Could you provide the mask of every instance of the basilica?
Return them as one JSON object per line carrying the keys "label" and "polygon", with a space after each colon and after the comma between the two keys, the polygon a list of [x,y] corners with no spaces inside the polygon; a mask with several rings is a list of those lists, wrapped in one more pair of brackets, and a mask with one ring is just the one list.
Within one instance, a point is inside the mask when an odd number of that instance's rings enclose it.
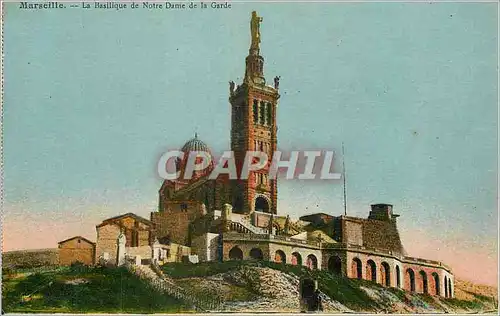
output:
{"label": "basilica", "polygon": [[[130,213],[107,219],[96,226],[97,238],[92,251],[92,263],[104,262],[108,264],[120,265],[126,260],[132,260],[138,264],[163,264],[176,261],[184,261],[188,264],[205,261],[250,260],[264,260],[293,265],[302,265],[310,269],[322,269],[344,277],[370,280],[387,287],[395,287],[409,291],[447,297],[454,297],[454,277],[450,268],[441,262],[408,256],[404,248],[397,227],[397,215],[390,204],[372,204],[366,219],[331,213],[318,213],[305,215],[295,221],[285,214],[280,214],[278,204],[278,180],[269,178],[267,168],[250,172],[248,179],[231,180],[222,175],[215,179],[209,179],[209,175],[215,166],[211,165],[202,171],[196,171],[191,179],[165,180],[159,189],[158,210],[151,213],[149,220]],[[231,149],[234,153],[237,171],[241,171],[246,151],[264,151],[270,158],[277,146],[277,107],[280,96],[279,90],[280,78],[274,76],[272,84],[268,84],[264,75],[264,59],[260,50],[261,41],[260,26],[262,19],[253,11],[250,21],[251,43],[246,61],[244,80],[239,84],[229,82],[229,99],[231,123]],[[211,155],[210,147],[196,134],[181,149],[186,158],[176,160],[177,171],[184,172],[189,151],[202,151]],[[61,242],[59,248],[70,256],[65,262],[71,262],[70,251],[65,250],[65,243]]]}

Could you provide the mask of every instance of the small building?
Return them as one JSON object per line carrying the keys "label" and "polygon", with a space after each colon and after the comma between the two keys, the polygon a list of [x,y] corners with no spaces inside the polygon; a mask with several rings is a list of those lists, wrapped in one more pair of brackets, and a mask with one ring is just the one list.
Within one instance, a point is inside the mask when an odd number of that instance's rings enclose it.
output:
{"label": "small building", "polygon": [[70,265],[77,262],[87,265],[93,265],[95,256],[95,243],[81,236],[76,236],[71,238],[64,240],[58,243],[59,260],[59,264],[65,266]]}
{"label": "small building", "polygon": [[[129,213],[106,219],[100,224],[96,226],[97,233],[96,250],[95,254],[96,258],[96,262],[114,265],[118,265],[122,264],[125,257],[142,259],[147,260],[151,260],[153,253],[152,242],[152,231],[155,225],[150,221],[142,217],[132,213]],[[124,241],[121,245],[119,240]]]}
{"label": "small building", "polygon": [[185,257],[189,257],[191,254],[191,247],[174,243],[173,243],[169,237],[163,237],[159,238],[155,237],[154,242],[152,246],[153,250],[152,259],[156,264],[162,265],[166,263],[175,262],[182,262]]}

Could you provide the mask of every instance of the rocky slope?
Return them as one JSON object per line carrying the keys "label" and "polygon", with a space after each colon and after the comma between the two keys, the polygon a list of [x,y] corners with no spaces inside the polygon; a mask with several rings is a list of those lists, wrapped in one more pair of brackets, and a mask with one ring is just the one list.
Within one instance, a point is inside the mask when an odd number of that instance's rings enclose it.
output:
{"label": "rocky slope", "polygon": [[[456,282],[456,291],[459,298],[447,299],[418,294],[412,294],[396,289],[388,289],[370,282],[354,280],[344,280],[338,283],[334,277],[330,277],[327,272],[320,272],[315,276],[318,280],[325,312],[330,313],[351,313],[355,312],[386,313],[447,313],[492,312],[496,309],[496,305],[491,296],[470,292],[470,284],[467,290],[461,288],[466,282]],[[299,286],[300,282],[300,274],[287,271],[282,271],[268,267],[248,266],[242,266],[235,269],[205,277],[193,277],[179,278],[175,281],[180,285],[207,297],[211,297],[224,302],[220,311],[229,312],[300,312]],[[488,293],[492,293],[494,288],[490,288]],[[461,294],[468,293],[467,297]],[[350,285],[352,289],[345,287]],[[337,283],[339,288],[335,289]],[[363,304],[358,303],[362,300]]]}

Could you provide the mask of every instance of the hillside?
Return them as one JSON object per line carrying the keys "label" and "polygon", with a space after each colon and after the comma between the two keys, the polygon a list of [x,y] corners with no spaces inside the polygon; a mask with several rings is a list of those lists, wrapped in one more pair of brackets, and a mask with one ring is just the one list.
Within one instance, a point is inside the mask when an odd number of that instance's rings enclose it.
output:
{"label": "hillside", "polygon": [[124,268],[109,268],[74,266],[57,268],[51,267],[45,268],[27,269],[2,275],[2,313],[103,313],[177,313],[191,310],[183,303],[174,298],[152,290],[150,286]]}
{"label": "hillside", "polygon": [[30,268],[46,266],[52,266],[58,264],[58,248],[47,248],[45,249],[40,249],[20,250],[5,252],[2,253],[2,267],[11,269],[20,268]]}
{"label": "hillside", "polygon": [[[163,266],[164,272],[174,278],[178,284],[206,297],[211,297],[215,300],[221,300],[225,302],[222,307],[222,311],[239,312],[263,312],[267,311],[290,312],[300,312],[299,299],[299,284],[301,278],[312,278],[317,280],[324,304],[324,311],[333,313],[346,312],[357,312],[418,313],[459,313],[492,311],[496,308],[496,304],[491,296],[470,291],[467,297],[449,299],[439,298],[421,294],[412,294],[393,288],[385,288],[377,284],[362,280],[355,280],[334,276],[325,271],[311,271],[303,267],[277,264],[269,262],[233,262],[219,263],[203,263],[195,265],[171,264]],[[462,289],[464,282],[458,282],[456,288],[460,294],[471,289]],[[490,287],[491,293],[496,289]]]}
{"label": "hillside", "polygon": [[[221,263],[215,262],[195,264],[172,263],[161,267],[167,277],[193,295],[216,302],[223,302],[216,311],[227,312],[286,312],[291,313],[300,311],[299,286],[301,279],[308,278],[316,279],[320,289],[325,312],[334,313],[368,312],[373,313],[450,313],[493,312],[496,308],[496,288],[459,281],[455,285],[456,299],[437,298],[428,295],[412,294],[393,288],[386,288],[368,281],[349,279],[335,276],[325,271],[311,271],[303,267],[264,262],[229,261]],[[17,270],[9,269],[4,270],[2,290],[3,307],[6,312],[103,312],[146,313],[171,313],[192,311],[192,307],[188,304],[158,291],[147,281],[139,278],[124,268],[113,268],[87,267],[57,268],[53,267]]]}
{"label": "hillside", "polygon": [[466,300],[472,300],[475,296],[494,297],[498,297],[498,288],[486,285],[476,284],[469,281],[457,280],[455,282],[455,295],[457,299]]}

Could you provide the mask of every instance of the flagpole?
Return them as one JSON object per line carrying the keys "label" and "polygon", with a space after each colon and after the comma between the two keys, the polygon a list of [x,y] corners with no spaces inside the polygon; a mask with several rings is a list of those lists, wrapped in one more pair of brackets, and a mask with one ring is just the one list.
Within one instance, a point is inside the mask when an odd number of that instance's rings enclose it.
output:
{"label": "flagpole", "polygon": [[342,142],[342,155],[343,173],[343,201],[344,211],[344,215],[347,216],[347,211],[346,192],[346,178],[345,161],[345,157],[344,142]]}

